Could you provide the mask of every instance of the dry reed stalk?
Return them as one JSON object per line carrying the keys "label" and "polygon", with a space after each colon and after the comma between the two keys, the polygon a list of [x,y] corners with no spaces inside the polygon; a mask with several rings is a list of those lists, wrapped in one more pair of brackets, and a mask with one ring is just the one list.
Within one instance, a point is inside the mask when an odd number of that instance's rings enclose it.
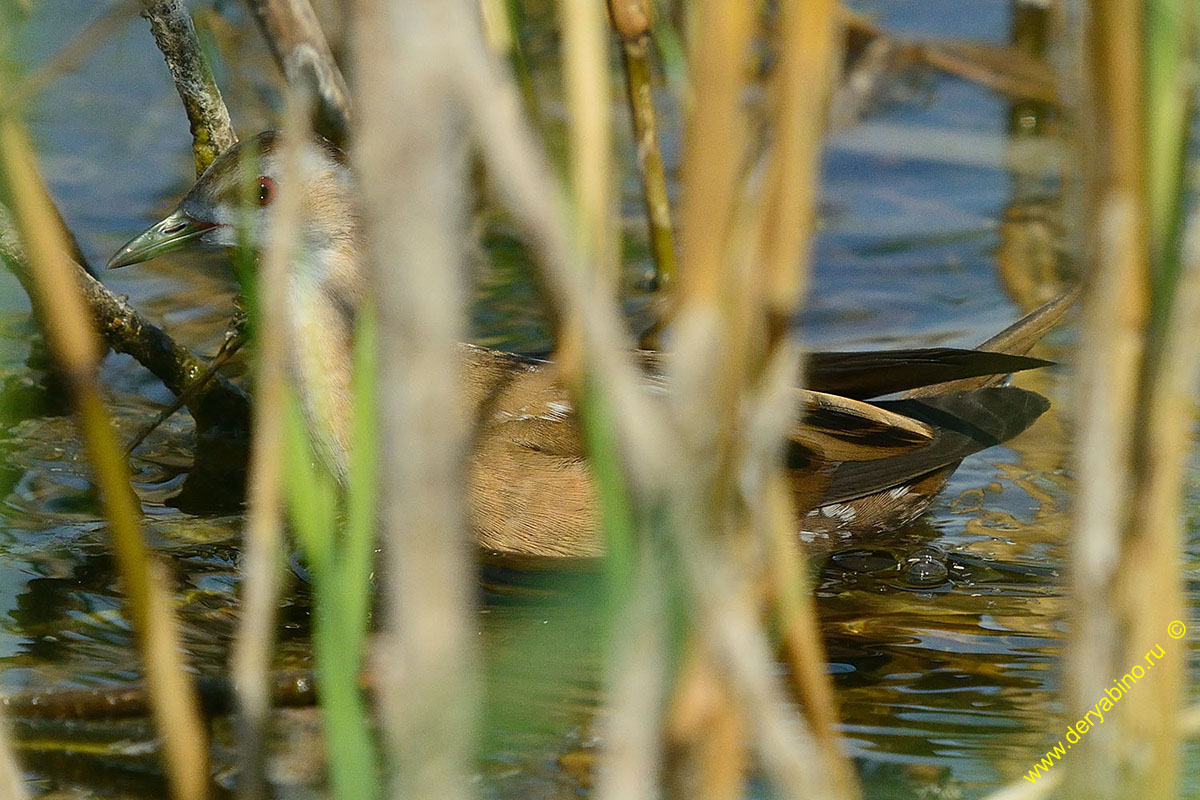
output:
{"label": "dry reed stalk", "polygon": [[203,57],[193,24],[183,0],[143,0],[143,14],[148,20],[157,45],[165,58],[188,117],[193,140],[196,174],[200,175],[217,156],[238,142],[228,112],[209,66]]}
{"label": "dry reed stalk", "polygon": [[[796,350],[788,344],[787,326],[799,300],[808,264],[808,239],[813,229],[817,174],[834,51],[833,5],[817,4],[806,18],[797,8],[783,9],[784,43],[775,86],[777,114],[766,195],[759,207],[758,230],[750,230],[738,202],[747,126],[740,105],[753,21],[752,6],[733,14],[716,2],[698,6],[691,74],[697,99],[685,136],[681,252],[676,313],[676,359],[672,364],[676,426],[689,446],[692,461],[715,466],[681,489],[676,510],[680,559],[688,566],[693,602],[699,605],[698,628],[746,712],[759,756],[777,790],[788,796],[848,797],[856,793],[851,772],[838,756],[831,726],[833,715],[828,684],[820,677],[820,648],[797,663],[814,706],[809,713],[824,725],[822,771],[812,768],[817,759],[810,733],[791,713],[771,672],[772,658],[757,616],[755,567],[738,555],[740,531],[761,530],[763,543],[794,547],[794,525],[785,481],[780,481],[781,449],[795,409],[777,401],[792,394]],[[751,420],[756,399],[783,413],[770,414],[758,447],[736,434],[748,412]],[[812,616],[792,616],[787,630],[809,644],[820,641]],[[764,397],[756,396],[763,369],[782,354],[793,361],[778,360]],[[738,523],[739,509],[774,508]],[[790,607],[800,614],[807,610],[793,585]]]}
{"label": "dry reed stalk", "polygon": [[[1168,623],[1182,617],[1182,592],[1178,562],[1180,546],[1179,498],[1195,369],[1195,275],[1190,273],[1185,286],[1167,286],[1165,317],[1153,317],[1152,281],[1163,280],[1167,255],[1148,235],[1151,211],[1147,189],[1146,105],[1143,39],[1145,4],[1129,1],[1094,4],[1087,40],[1094,82],[1089,105],[1095,184],[1087,188],[1096,201],[1090,220],[1098,238],[1094,271],[1084,294],[1084,343],[1080,351],[1078,411],[1078,490],[1072,551],[1072,624],[1068,650],[1067,711],[1069,719],[1081,719],[1119,678],[1165,640]],[[1184,659],[1168,655],[1112,715],[1112,723],[1089,731],[1065,763],[1067,794],[1100,798],[1174,796],[1178,769],[1177,712]]]}
{"label": "dry reed stalk", "polygon": [[248,0],[249,6],[276,61],[290,86],[314,85],[316,103],[312,129],[334,143],[344,147],[349,139],[352,117],[348,88],[309,0]]}
{"label": "dry reed stalk", "polygon": [[674,685],[675,693],[667,721],[665,734],[668,741],[668,758],[666,774],[667,797],[731,800],[743,796],[749,766],[745,712],[731,692],[711,654],[694,636]]}
{"label": "dry reed stalk", "polygon": [[127,599],[127,611],[136,635],[152,696],[155,722],[163,740],[166,774],[176,800],[201,800],[208,794],[207,739],[194,686],[186,671],[164,573],[153,561],[139,530],[141,510],[129,482],[126,463],[104,408],[95,374],[99,354],[98,341],[68,261],[63,257],[67,250],[35,164],[27,136],[17,121],[7,118],[0,120],[0,154],[16,220],[32,269],[33,298],[43,330],[76,407],[79,427],[102,495]]}
{"label": "dry reed stalk", "polygon": [[570,124],[568,128],[572,205],[577,223],[577,239],[586,254],[598,287],[604,287],[615,297],[619,274],[613,219],[611,91],[609,85],[607,49],[607,26],[602,5],[590,0],[558,0],[559,16],[563,36],[562,49],[566,101]]}
{"label": "dry reed stalk", "polygon": [[[730,329],[737,315],[729,306],[740,306],[727,291],[737,288],[723,268],[728,253],[747,126],[740,104],[744,66],[755,16],[752,3],[722,8],[711,2],[700,13],[706,27],[692,66],[697,101],[686,130],[683,167],[682,260],[677,287],[678,350],[671,365],[673,426],[684,442],[683,459],[672,465],[670,520],[679,558],[693,566],[693,576],[707,570],[685,539],[717,540],[727,535],[732,501],[728,444],[737,391],[743,376],[737,345],[743,340]],[[706,614],[697,614],[689,659],[673,691],[674,724],[664,731],[677,751],[675,774],[668,781],[677,796],[700,796],[709,800],[728,800],[741,794],[746,778],[746,738],[740,734],[747,711],[726,670],[725,659],[713,651],[711,621]],[[693,686],[713,686],[701,708],[680,708],[685,698],[696,697]],[[688,606],[698,603],[699,582],[684,581]]]}
{"label": "dry reed stalk", "polygon": [[698,310],[715,311],[731,300],[725,293],[737,280],[726,267],[740,189],[740,172],[745,163],[748,123],[741,103],[749,57],[749,45],[756,18],[756,6],[747,2],[728,5],[705,1],[694,8],[700,29],[691,52],[690,76],[696,98],[684,132],[684,159],[681,170],[680,247],[686,274],[681,271],[675,302],[682,307],[692,305]]}
{"label": "dry reed stalk", "polygon": [[386,615],[379,654],[380,699],[392,778],[390,797],[458,799],[472,794],[468,780],[473,765],[478,693],[472,614],[473,572],[463,501],[467,438],[457,351],[465,332],[463,243],[466,239],[466,138],[459,105],[461,48],[464,39],[483,48],[473,3],[420,0],[405,3],[359,0],[354,38],[360,127],[354,153],[362,184],[365,228],[368,235],[370,284],[378,308],[378,412],[380,439],[381,511],[386,559]]}
{"label": "dry reed stalk", "polygon": [[805,513],[811,509],[795,509],[780,447],[795,417],[796,365],[801,363],[801,352],[792,324],[807,291],[812,259],[812,241],[816,228],[821,154],[831,93],[844,40],[838,21],[839,5],[831,0],[812,2],[785,0],[779,10],[780,37],[779,62],[770,87],[772,134],[762,201],[758,210],[755,260],[760,266],[763,320],[768,332],[766,363],[762,373],[754,418],[763,429],[756,452],[752,444],[746,458],[765,473],[757,499],[748,501],[751,508],[763,508],[759,528],[772,566],[769,573],[778,604],[784,648],[794,685],[819,746],[825,766],[839,798],[859,795],[856,776],[840,749],[836,730],[837,710],[820,635],[795,532],[797,528],[796,512]]}
{"label": "dry reed stalk", "polygon": [[840,5],[834,0],[784,0],[779,9],[780,40],[778,65],[772,79],[772,142],[757,243],[765,277],[765,309],[769,323],[777,333],[785,331],[806,294],[817,218],[816,204],[820,181],[820,163],[830,95],[843,45],[837,20]]}
{"label": "dry reed stalk", "polygon": [[1125,607],[1126,663],[1139,663],[1160,645],[1174,650],[1155,663],[1149,686],[1139,690],[1128,721],[1130,738],[1139,745],[1129,757],[1136,769],[1123,789],[1132,789],[1144,797],[1175,797],[1178,787],[1181,729],[1180,708],[1186,672],[1185,650],[1164,637],[1171,622],[1186,617],[1180,564],[1184,535],[1181,501],[1188,457],[1192,449],[1196,383],[1200,370],[1200,214],[1190,220],[1182,274],[1166,312],[1163,334],[1147,357],[1137,403],[1139,410],[1134,437],[1138,447],[1133,456],[1136,504],[1129,517],[1122,566],[1114,588]]}
{"label": "dry reed stalk", "polygon": [[253,434],[247,492],[248,506],[241,585],[243,589],[242,612],[231,664],[238,698],[239,797],[266,798],[265,741],[271,710],[271,658],[275,642],[278,599],[282,582],[281,568],[284,556],[283,513],[284,452],[286,320],[288,312],[288,286],[292,260],[300,235],[299,149],[309,133],[307,119],[309,103],[290,92],[282,137],[283,191],[278,199],[268,246],[255,282],[255,294],[259,311],[255,334],[256,371]]}
{"label": "dry reed stalk", "polygon": [[[1124,674],[1123,644],[1116,623],[1122,611],[1111,587],[1120,565],[1123,521],[1131,498],[1130,458],[1147,299],[1148,271],[1141,220],[1141,145],[1135,132],[1140,114],[1140,37],[1128,33],[1140,29],[1135,3],[1123,2],[1097,12],[1087,39],[1098,73],[1087,106],[1095,110],[1090,124],[1100,137],[1091,160],[1097,173],[1095,188],[1098,206],[1090,220],[1099,239],[1094,267],[1085,291],[1082,338],[1089,346],[1080,348],[1078,370],[1077,490],[1071,556],[1071,628],[1066,656],[1065,698],[1068,718],[1077,719],[1101,697],[1115,676]],[[1068,790],[1080,796],[1114,797],[1118,783],[1117,766],[1121,735],[1119,725],[1105,725],[1089,733],[1065,765]]]}
{"label": "dry reed stalk", "polygon": [[[660,775],[659,716],[666,679],[665,597],[657,576],[660,571],[645,543],[619,542],[614,547],[637,549],[632,568],[631,585],[610,599],[619,610],[613,629],[619,633],[606,675],[609,700],[601,726],[606,755],[596,789],[597,798],[654,798]],[[620,276],[612,174],[611,98],[607,53],[608,31],[602,6],[589,0],[560,0],[559,9],[569,126],[570,182],[575,225],[572,238],[595,294],[608,303],[616,299]],[[595,405],[605,402],[588,394],[586,379],[604,380],[584,359],[580,319],[559,310],[556,355],[580,412],[580,418],[595,457],[595,437],[608,434],[598,428],[598,420],[605,416]],[[609,543],[614,544],[614,520],[608,519]],[[611,573],[617,575],[625,565],[609,564]]]}
{"label": "dry reed stalk", "polygon": [[658,137],[656,115],[652,92],[651,39],[650,35],[652,10],[647,0],[609,0],[608,5],[612,24],[622,40],[622,56],[627,82],[627,93],[641,179],[656,280],[661,289],[672,281],[676,266],[675,246],[665,171]]}
{"label": "dry reed stalk", "polygon": [[[1136,76],[1140,70],[1140,37],[1125,34],[1138,29],[1136,11],[1126,2],[1098,12],[1088,39],[1096,68],[1104,70],[1092,86],[1095,130],[1114,139],[1097,141],[1099,206],[1093,218],[1101,239],[1091,283],[1084,300],[1083,339],[1092,344],[1080,351],[1078,398],[1081,422],[1076,449],[1079,468],[1072,553],[1072,625],[1067,654],[1066,702],[1068,718],[1097,701],[1116,673],[1121,645],[1115,623],[1120,610],[1109,588],[1119,566],[1122,526],[1131,480],[1128,460],[1131,450],[1135,392],[1141,355],[1142,313],[1148,266],[1145,262],[1144,237],[1138,230],[1141,150],[1139,141],[1129,141],[1142,105]],[[1117,725],[1102,727],[1085,740],[1066,767],[1068,786],[1077,792],[1098,797],[1112,797],[1117,783],[1116,756],[1121,737]],[[1129,114],[1130,124],[1122,124],[1121,114]],[[1118,21],[1110,17],[1119,11],[1124,12]]]}

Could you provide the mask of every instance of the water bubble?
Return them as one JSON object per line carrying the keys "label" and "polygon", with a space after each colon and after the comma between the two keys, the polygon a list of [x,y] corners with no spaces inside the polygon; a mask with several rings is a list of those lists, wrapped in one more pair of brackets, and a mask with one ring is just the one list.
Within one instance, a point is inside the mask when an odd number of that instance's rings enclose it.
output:
{"label": "water bubble", "polygon": [[948,580],[949,572],[945,554],[936,548],[930,547],[923,547],[911,553],[905,558],[902,575],[904,580],[908,585],[916,587],[928,587],[940,585]]}

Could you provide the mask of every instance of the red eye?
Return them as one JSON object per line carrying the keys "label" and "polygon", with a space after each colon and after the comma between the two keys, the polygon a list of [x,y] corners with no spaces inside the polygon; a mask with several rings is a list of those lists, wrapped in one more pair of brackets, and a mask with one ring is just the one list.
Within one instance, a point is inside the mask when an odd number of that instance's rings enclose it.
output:
{"label": "red eye", "polygon": [[275,194],[275,184],[273,180],[265,176],[261,176],[257,178],[258,186],[258,192],[257,201],[259,206],[267,206],[273,201]]}

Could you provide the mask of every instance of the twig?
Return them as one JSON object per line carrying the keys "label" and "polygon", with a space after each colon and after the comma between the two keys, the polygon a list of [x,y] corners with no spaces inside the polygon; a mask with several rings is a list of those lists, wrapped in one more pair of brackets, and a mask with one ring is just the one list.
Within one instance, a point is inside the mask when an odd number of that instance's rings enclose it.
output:
{"label": "twig", "polygon": [[1060,101],[1056,73],[1049,62],[1011,47],[972,42],[930,42],[913,45],[915,55],[931,67],[1015,99],[1055,103]]}
{"label": "twig", "polygon": [[143,442],[145,438],[182,407],[194,399],[197,393],[205,388],[234,354],[241,348],[245,340],[239,336],[224,339],[220,349],[204,372],[169,405],[160,411],[156,418],[141,429],[125,447],[124,451],[127,458]]}
{"label": "twig", "polygon": [[156,42],[168,65],[189,120],[195,158],[196,174],[200,175],[217,156],[238,142],[229,115],[208,63],[204,60],[192,21],[182,0],[144,0],[143,16],[148,19]]}
{"label": "twig", "polygon": [[348,88],[309,0],[247,0],[264,37],[288,84],[298,88],[312,83],[317,102],[314,109],[313,130],[343,148],[348,141],[352,118]]}
{"label": "twig", "polygon": [[[22,692],[0,698],[0,706],[9,718],[32,720],[94,721],[129,719],[145,717],[151,714],[151,697],[144,684],[134,684],[110,689],[48,689]],[[305,707],[314,705],[316,698],[316,676],[311,669],[275,672],[269,678],[271,704],[278,707]],[[230,676],[197,677],[194,685],[206,718],[230,713],[235,707],[235,688]]]}

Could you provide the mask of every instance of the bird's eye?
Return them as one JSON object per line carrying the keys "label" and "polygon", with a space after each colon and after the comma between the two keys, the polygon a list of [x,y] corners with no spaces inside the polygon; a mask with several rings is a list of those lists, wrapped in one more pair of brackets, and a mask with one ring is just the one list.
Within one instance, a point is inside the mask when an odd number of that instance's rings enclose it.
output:
{"label": "bird's eye", "polygon": [[257,202],[259,206],[267,206],[273,201],[275,194],[275,184],[272,179],[261,175],[257,180],[258,188]]}

